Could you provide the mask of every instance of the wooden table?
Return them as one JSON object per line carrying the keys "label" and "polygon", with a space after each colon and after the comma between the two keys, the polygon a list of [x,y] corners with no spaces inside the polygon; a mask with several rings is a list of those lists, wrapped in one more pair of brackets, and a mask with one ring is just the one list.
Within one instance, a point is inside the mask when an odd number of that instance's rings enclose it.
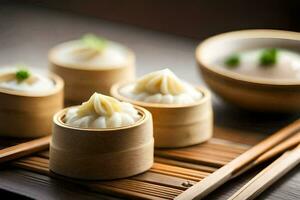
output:
{"label": "wooden table", "polygon": [[[126,45],[136,52],[137,60],[137,71],[138,75],[163,68],[168,67],[175,71],[179,76],[196,84],[204,84],[200,77],[195,65],[194,50],[199,41],[191,39],[152,31],[121,24],[114,23],[57,11],[28,6],[17,6],[3,3],[0,7],[0,46],[0,65],[19,63],[23,63],[43,69],[47,68],[47,51],[54,45],[61,42],[79,37],[86,32],[96,33]],[[117,199],[89,191],[76,185],[64,182],[34,173],[22,170],[3,167],[0,172],[0,194],[20,195],[25,198],[50,199]],[[241,110],[226,104],[214,96],[215,123],[219,126],[250,132],[257,132],[256,137],[264,137],[269,134],[299,117],[299,113],[291,115],[259,113],[254,113]],[[300,199],[300,170],[299,166],[292,171],[260,196],[261,199]],[[236,190],[256,172],[254,171],[228,183],[206,199],[224,199]],[[237,138],[241,141],[253,142],[253,136],[246,133]],[[232,133],[219,135],[217,137],[226,138],[231,137]]]}

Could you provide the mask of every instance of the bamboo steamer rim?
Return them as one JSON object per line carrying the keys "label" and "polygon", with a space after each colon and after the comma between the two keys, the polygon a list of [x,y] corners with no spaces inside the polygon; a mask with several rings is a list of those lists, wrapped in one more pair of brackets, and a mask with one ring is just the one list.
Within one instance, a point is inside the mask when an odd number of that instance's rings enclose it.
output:
{"label": "bamboo steamer rim", "polygon": [[195,53],[195,57],[198,64],[205,69],[214,73],[217,75],[230,80],[235,80],[246,84],[262,86],[277,86],[281,87],[290,86],[300,86],[300,80],[287,80],[267,79],[254,77],[232,72],[228,70],[224,70],[212,65],[205,62],[203,56],[203,52],[205,51],[206,47],[215,42],[224,40],[241,39],[283,39],[292,40],[300,42],[300,33],[296,32],[279,30],[269,29],[252,29],[248,30],[243,30],[224,33],[220,34],[210,37],[199,44],[196,49]]}
{"label": "bamboo steamer rim", "polygon": [[40,97],[49,96],[55,94],[59,92],[63,89],[64,85],[64,82],[62,78],[55,74],[50,72],[48,72],[48,75],[47,75],[49,79],[54,82],[54,87],[48,90],[42,91],[33,91],[35,92],[27,91],[21,91],[10,89],[0,88],[0,93],[1,93],[18,96],[33,97]]}
{"label": "bamboo steamer rim", "polygon": [[123,101],[131,103],[135,105],[137,105],[148,108],[163,108],[170,109],[187,108],[197,106],[202,104],[210,100],[211,96],[210,92],[206,89],[203,87],[197,86],[196,89],[203,94],[202,98],[194,102],[187,104],[173,104],[159,103],[155,103],[139,101],[131,99],[125,96],[120,94],[119,89],[127,85],[135,83],[133,82],[128,82],[126,83],[117,83],[112,86],[110,91],[112,96]]}
{"label": "bamboo steamer rim", "polygon": [[[48,60],[53,64],[60,67],[74,70],[78,70],[95,71],[111,71],[118,70],[125,67],[125,65],[113,66],[95,66],[97,65],[87,68],[83,67],[84,64],[72,64],[58,61],[57,57],[55,55],[59,54],[59,51],[62,46],[75,41],[77,40],[72,40],[70,41],[61,43],[55,46],[49,50],[48,56]],[[127,53],[127,62],[124,62],[124,64],[129,65],[133,64],[135,60],[135,55],[132,50],[125,46],[121,44],[117,43],[125,48]]]}
{"label": "bamboo steamer rim", "polygon": [[151,119],[151,113],[145,109],[139,106],[133,105],[136,110],[138,110],[138,112],[141,116],[141,118],[133,124],[131,125],[124,126],[112,128],[84,128],[74,127],[66,124],[62,119],[65,115],[66,111],[71,108],[78,107],[79,105],[75,106],[73,106],[65,108],[64,109],[57,112],[53,117],[53,122],[58,126],[63,127],[61,128],[66,128],[78,131],[98,132],[100,132],[107,133],[109,130],[109,133],[116,131],[132,128],[139,126],[145,122],[149,120],[150,117]]}

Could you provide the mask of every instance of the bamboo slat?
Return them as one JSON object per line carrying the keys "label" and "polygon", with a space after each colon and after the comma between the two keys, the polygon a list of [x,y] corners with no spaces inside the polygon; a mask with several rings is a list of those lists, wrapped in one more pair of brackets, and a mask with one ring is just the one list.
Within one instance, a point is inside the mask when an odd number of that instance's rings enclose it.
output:
{"label": "bamboo slat", "polygon": [[[156,154],[161,154],[165,156],[161,157],[156,155],[154,164],[148,172],[135,176],[129,178],[112,181],[95,181],[91,182],[85,181],[79,181],[79,183],[94,191],[131,199],[131,198],[146,199],[174,199],[189,187],[204,179],[219,168],[203,164],[199,164],[199,160],[207,158],[204,154],[208,152],[212,155],[220,154],[220,152],[227,152],[228,155],[225,159],[230,161],[230,157],[234,158],[250,147],[228,141],[216,139],[213,139],[207,143],[186,148],[181,148],[176,150],[164,149],[157,150]],[[55,174],[49,171],[49,151],[43,151],[29,157],[22,158],[13,162],[12,164],[17,167],[64,180],[78,183],[78,180],[70,179]],[[166,158],[168,154],[172,155],[172,151],[179,152],[180,155],[185,156],[184,151],[186,149],[187,155],[190,155],[190,162],[184,162],[175,158]],[[221,162],[225,164],[224,158],[216,156],[210,162],[220,163]]]}
{"label": "bamboo slat", "polygon": [[300,144],[299,146],[292,150],[287,152],[281,156],[270,165],[259,173],[238,191],[229,198],[229,200],[243,200],[245,199],[250,200],[255,198],[273,183],[276,181],[294,167],[298,164],[300,163]]}
{"label": "bamboo slat", "polygon": [[[131,199],[191,199],[185,195],[190,193],[190,189],[194,188],[198,185],[206,182],[217,174],[221,174],[222,177],[228,180],[239,174],[237,169],[233,170],[234,174],[224,175],[224,168],[232,167],[232,163],[238,163],[238,169],[248,170],[248,168],[253,167],[271,158],[280,154],[286,150],[291,148],[299,142],[299,135],[298,131],[300,124],[299,120],[288,127],[271,136],[272,141],[270,143],[270,138],[261,143],[268,146],[268,150],[264,151],[260,148],[255,147],[251,149],[251,146],[227,140],[214,138],[205,143],[184,148],[170,149],[155,149],[155,162],[151,169],[144,173],[127,178],[110,181],[80,181],[75,179],[71,179],[54,173],[49,170],[49,151],[43,151],[30,156],[21,158],[10,163],[14,166],[55,178],[79,184],[93,191]],[[254,159],[249,164],[250,167],[242,167],[241,163],[231,160],[247,160],[245,155],[249,155],[249,150]],[[253,149],[259,149],[260,154],[253,153]],[[270,147],[274,144],[274,148]]]}
{"label": "bamboo slat", "polygon": [[300,120],[298,120],[293,123],[277,132],[261,142],[250,149],[241,155],[234,159],[232,161],[215,172],[202,181],[196,184],[177,197],[175,198],[178,200],[182,200],[199,198],[203,198],[208,194],[213,191],[221,185],[231,179],[237,173],[245,167],[250,164],[269,150],[273,148],[277,145],[283,142],[300,131]]}

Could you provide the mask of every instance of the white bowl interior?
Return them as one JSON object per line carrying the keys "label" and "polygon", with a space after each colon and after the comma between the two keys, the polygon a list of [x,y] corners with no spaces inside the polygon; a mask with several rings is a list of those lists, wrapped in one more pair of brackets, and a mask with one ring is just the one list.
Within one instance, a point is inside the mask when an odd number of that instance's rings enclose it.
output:
{"label": "white bowl interior", "polygon": [[300,53],[300,34],[294,32],[271,30],[248,30],[244,31],[240,31],[227,33],[215,36],[208,39],[199,45],[196,52],[196,56],[200,64],[204,67],[214,72],[224,76],[242,81],[260,83],[260,84],[277,85],[300,85],[300,79],[287,78],[283,79],[259,77],[248,75],[238,73],[229,69],[220,67],[217,63],[227,57],[231,55],[242,51],[253,50],[263,48],[278,48],[285,49],[296,52]]}
{"label": "white bowl interior", "polygon": [[218,59],[223,58],[237,52],[242,51],[260,48],[282,48],[300,52],[300,41],[296,40],[289,39],[273,38],[237,38],[229,37],[224,39],[214,40],[209,40],[205,43],[203,45],[201,49],[201,55],[202,62],[212,67],[214,62]]}

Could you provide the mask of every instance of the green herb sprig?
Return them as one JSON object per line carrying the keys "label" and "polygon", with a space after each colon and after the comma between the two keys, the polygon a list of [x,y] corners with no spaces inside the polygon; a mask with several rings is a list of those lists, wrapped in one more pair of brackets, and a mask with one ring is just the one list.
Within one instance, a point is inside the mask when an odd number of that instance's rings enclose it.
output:
{"label": "green herb sprig", "polygon": [[274,48],[269,48],[271,49],[265,49],[261,54],[259,60],[261,66],[264,67],[269,67],[275,65],[277,61],[278,54],[278,50]]}
{"label": "green herb sprig", "polygon": [[15,75],[17,80],[20,82],[25,80],[29,78],[30,76],[30,72],[28,70],[24,69],[21,69],[17,71]]}
{"label": "green herb sprig", "polygon": [[229,68],[235,68],[239,66],[240,64],[240,56],[236,54],[234,55],[233,55],[229,57],[225,60],[225,65]]}
{"label": "green herb sprig", "polygon": [[82,43],[88,48],[90,48],[100,52],[104,50],[107,46],[107,40],[103,38],[97,36],[93,34],[88,34],[84,35],[81,39]]}

